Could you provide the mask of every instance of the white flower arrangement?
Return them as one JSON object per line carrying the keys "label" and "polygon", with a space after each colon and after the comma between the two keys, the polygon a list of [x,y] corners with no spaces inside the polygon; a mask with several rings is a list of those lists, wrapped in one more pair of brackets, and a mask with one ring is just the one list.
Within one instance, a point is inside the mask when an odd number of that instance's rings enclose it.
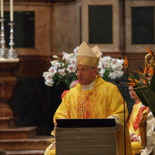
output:
{"label": "white flower arrangement", "polygon": [[59,60],[59,57],[55,55],[52,57],[56,60],[50,61],[51,65],[47,72],[43,72],[43,76],[45,80],[45,85],[49,86],[53,86],[55,82],[58,84],[61,82],[64,82],[69,88],[69,84],[73,81],[76,80],[76,72],[75,74],[76,66],[76,59],[77,51],[78,47],[73,50],[73,53],[70,53],[62,52],[63,56],[62,55],[62,60]]}
{"label": "white flower arrangement", "polygon": [[[68,88],[69,86],[69,85],[72,81],[76,80],[76,72],[75,74],[76,68],[76,58],[78,50],[78,47],[76,47],[73,51],[73,53],[70,53],[62,52],[63,56],[62,55],[62,60],[59,60],[59,57],[55,55],[53,56],[54,60],[52,61],[51,62],[51,67],[45,72],[43,72],[43,76],[45,80],[45,85],[50,86],[52,87],[56,81],[56,84],[60,84],[58,83],[63,82],[65,83]],[[113,80],[120,77],[124,74],[123,70],[123,66],[124,60],[122,59],[113,58],[109,56],[106,56],[102,57],[101,55],[99,63],[99,72],[102,78],[106,80]]]}
{"label": "white flower arrangement", "polygon": [[124,59],[113,58],[109,56],[103,56],[105,57],[101,57],[99,63],[99,72],[102,78],[106,80],[113,80],[120,77],[124,74],[123,69],[123,67]]}

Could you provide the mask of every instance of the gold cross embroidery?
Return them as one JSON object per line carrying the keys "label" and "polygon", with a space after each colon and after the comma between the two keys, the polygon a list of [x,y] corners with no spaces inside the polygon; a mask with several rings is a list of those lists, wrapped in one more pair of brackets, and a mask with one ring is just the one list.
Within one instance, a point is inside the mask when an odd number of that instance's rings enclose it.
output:
{"label": "gold cross embroidery", "polygon": [[78,110],[80,114],[79,115],[80,118],[83,118],[86,113],[87,109],[84,107],[86,102],[87,102],[89,98],[93,93],[92,92],[90,93],[89,94],[85,96],[85,99],[82,103],[81,100],[82,102],[81,98],[82,100],[81,96],[79,101],[81,102],[80,106]]}
{"label": "gold cross embroidery", "polygon": [[84,114],[85,111],[86,113],[86,110],[83,106],[82,104],[81,107],[78,109],[79,113],[79,117],[82,118],[83,118]]}

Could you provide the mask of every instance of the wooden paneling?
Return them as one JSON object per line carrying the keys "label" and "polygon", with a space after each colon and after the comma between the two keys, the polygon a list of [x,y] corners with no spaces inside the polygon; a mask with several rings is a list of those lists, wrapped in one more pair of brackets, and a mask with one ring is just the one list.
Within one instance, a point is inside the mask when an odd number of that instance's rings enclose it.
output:
{"label": "wooden paneling", "polygon": [[128,58],[129,66],[130,70],[131,69],[139,70],[139,67],[142,67],[143,69],[144,65],[144,58],[147,53],[148,52],[144,53],[139,51],[139,52],[138,54],[135,50],[135,53],[123,52],[123,54],[118,52],[119,53],[112,52],[112,50],[109,54],[109,52],[105,53],[103,51],[103,56],[110,56],[115,58],[119,58],[123,59],[122,58],[124,59],[126,57]]}
{"label": "wooden paneling", "polygon": [[[20,63],[19,61],[19,66],[15,73],[16,73],[16,76],[21,77],[35,77],[42,76],[43,72],[47,71],[51,65],[50,62],[52,59],[52,55],[48,54],[50,55],[20,55],[19,57]],[[103,56],[110,56],[116,58],[125,58],[125,55],[128,59],[129,63],[129,68],[132,69],[139,70],[139,67],[144,67],[144,58],[147,53],[127,53],[124,55],[123,55],[120,53],[108,53],[104,54],[103,52]],[[62,55],[59,55],[60,59]]]}
{"label": "wooden paneling", "polygon": [[[39,2],[46,3],[50,3],[63,2],[68,2],[77,1],[75,0],[14,0],[14,2],[29,2],[30,3],[37,2],[41,3]],[[10,0],[6,0],[6,2],[8,1]]]}
{"label": "wooden paneling", "polygon": [[130,69],[139,70],[139,69],[144,67],[144,58],[147,53],[138,53],[134,52],[136,53],[126,53],[125,57],[126,56],[127,56],[129,64],[129,67]]}
{"label": "wooden paneling", "polygon": [[35,77],[42,76],[42,75],[44,71],[47,71],[50,66],[50,61],[52,58],[52,56],[35,55],[25,55],[23,56],[19,56],[20,61],[19,65],[19,69],[17,70],[16,71],[16,75],[19,77]]}

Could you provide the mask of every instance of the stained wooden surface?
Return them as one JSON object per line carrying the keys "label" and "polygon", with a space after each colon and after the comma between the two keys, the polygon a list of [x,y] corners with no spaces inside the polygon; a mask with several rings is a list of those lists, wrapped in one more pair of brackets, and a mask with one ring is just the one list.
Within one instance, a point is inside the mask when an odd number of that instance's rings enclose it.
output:
{"label": "stained wooden surface", "polygon": [[56,128],[56,151],[57,155],[81,155],[95,155],[93,154],[100,155],[116,155],[116,138],[115,131],[114,127],[93,127],[89,128]]}

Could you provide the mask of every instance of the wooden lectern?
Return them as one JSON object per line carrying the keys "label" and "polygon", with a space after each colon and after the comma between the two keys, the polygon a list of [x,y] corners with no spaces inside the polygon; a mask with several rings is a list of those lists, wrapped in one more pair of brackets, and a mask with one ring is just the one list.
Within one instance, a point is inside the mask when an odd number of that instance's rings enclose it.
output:
{"label": "wooden lectern", "polygon": [[56,155],[116,155],[116,137],[115,124],[115,120],[113,119],[57,119],[56,136]]}

